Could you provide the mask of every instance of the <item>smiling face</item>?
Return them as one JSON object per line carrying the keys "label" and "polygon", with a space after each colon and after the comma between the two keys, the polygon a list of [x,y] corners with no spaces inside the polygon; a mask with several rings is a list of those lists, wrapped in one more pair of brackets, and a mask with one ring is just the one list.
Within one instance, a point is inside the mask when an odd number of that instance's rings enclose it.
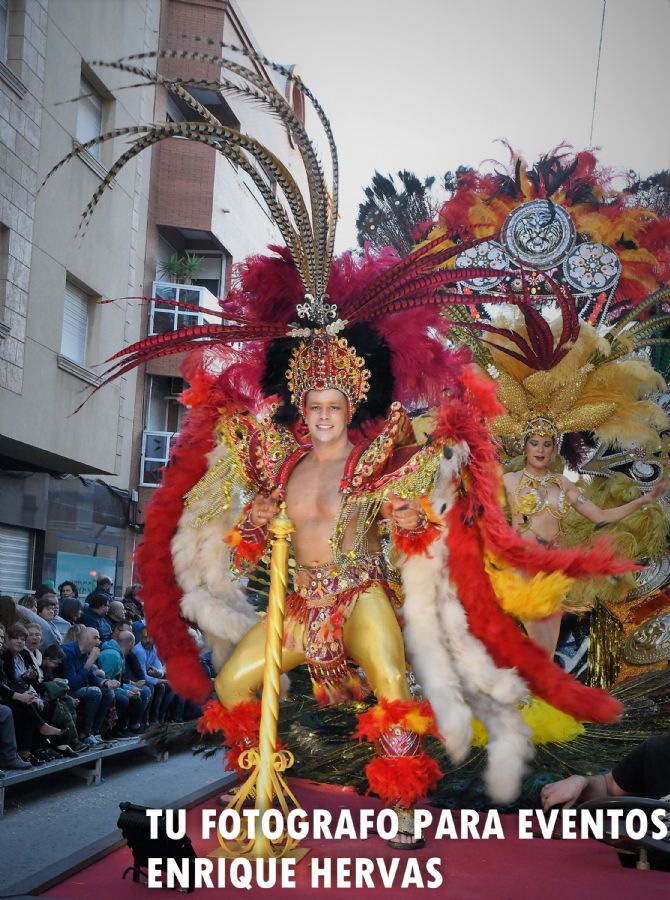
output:
{"label": "smiling face", "polygon": [[528,438],[525,445],[525,452],[526,462],[538,469],[546,468],[550,464],[554,449],[554,439],[550,437],[531,434]]}
{"label": "smiling face", "polygon": [[347,434],[348,416],[348,405],[346,397],[336,388],[322,391],[310,390],[307,394],[305,400],[305,420],[311,437],[314,443],[324,444],[333,443]]}

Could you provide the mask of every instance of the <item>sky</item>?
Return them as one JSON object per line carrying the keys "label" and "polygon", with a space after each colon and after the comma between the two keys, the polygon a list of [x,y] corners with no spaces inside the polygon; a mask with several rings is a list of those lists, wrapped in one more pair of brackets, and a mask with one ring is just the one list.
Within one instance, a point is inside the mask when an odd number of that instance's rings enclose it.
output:
{"label": "sky", "polygon": [[633,168],[644,175],[670,167],[670,0],[402,0],[236,0],[259,48],[274,61],[297,64],[306,84],[313,90],[330,118],[340,158],[340,217],[337,246],[340,251],[356,244],[356,211],[375,169],[387,175],[407,167],[420,177],[439,175],[462,164],[477,167],[486,160],[509,160],[502,138],[531,160],[566,140],[578,150],[597,145],[602,162],[620,172]]}

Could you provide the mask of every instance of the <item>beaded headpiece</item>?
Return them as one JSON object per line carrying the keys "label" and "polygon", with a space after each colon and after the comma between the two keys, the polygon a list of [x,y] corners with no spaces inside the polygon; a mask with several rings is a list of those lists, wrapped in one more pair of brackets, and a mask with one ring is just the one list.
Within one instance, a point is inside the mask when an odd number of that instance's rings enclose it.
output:
{"label": "beaded headpiece", "polygon": [[530,436],[545,437],[551,437],[556,445],[558,441],[559,433],[553,422],[545,417],[539,416],[529,420],[523,432],[524,443]]}
{"label": "beaded headpiece", "polygon": [[286,374],[292,402],[305,414],[305,397],[310,390],[337,389],[347,397],[349,419],[357,406],[367,395],[369,388],[370,372],[365,366],[365,361],[344,338],[339,338],[322,330],[317,330],[307,340],[303,341],[294,350]]}

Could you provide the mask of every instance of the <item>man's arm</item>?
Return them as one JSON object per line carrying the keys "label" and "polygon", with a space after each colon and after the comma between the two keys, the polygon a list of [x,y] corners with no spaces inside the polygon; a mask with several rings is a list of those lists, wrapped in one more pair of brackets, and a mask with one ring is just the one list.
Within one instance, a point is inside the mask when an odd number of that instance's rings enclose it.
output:
{"label": "man's arm", "polygon": [[134,647],[131,652],[134,654],[142,673],[142,678],[150,685],[154,685],[158,683],[159,679],[148,674],[147,669],[147,657],[143,647]]}
{"label": "man's arm", "polygon": [[63,661],[63,668],[64,676],[68,681],[71,690],[74,691],[87,686],[100,686],[101,681],[92,671],[96,657],[92,660],[93,653],[89,654],[83,666],[78,669],[76,665],[75,656],[66,651]]}
{"label": "man's arm", "polygon": [[627,793],[616,783],[611,772],[588,776],[575,775],[544,786],[541,791],[542,808],[546,811],[555,806],[566,808],[573,807],[576,803],[611,796],[622,796]]}

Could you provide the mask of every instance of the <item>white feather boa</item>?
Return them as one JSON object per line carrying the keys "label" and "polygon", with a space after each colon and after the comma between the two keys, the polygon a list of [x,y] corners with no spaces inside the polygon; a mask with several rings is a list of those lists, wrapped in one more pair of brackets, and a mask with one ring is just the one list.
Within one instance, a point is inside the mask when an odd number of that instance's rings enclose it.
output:
{"label": "white feather boa", "polygon": [[[472,736],[472,717],[476,716],[486,725],[489,735],[487,768],[485,777],[488,793],[495,802],[508,803],[518,796],[525,767],[532,755],[530,732],[519,711],[519,706],[530,691],[515,669],[499,669],[482,643],[469,632],[466,615],[449,577],[448,550],[441,536],[429,548],[430,557],[419,555],[400,560],[405,597],[403,609],[405,640],[408,656],[418,679],[434,709],[437,725],[448,753],[454,763],[461,763],[469,752]],[[468,452],[465,443],[455,446],[452,458],[442,460],[438,482],[431,498],[434,513],[442,520],[455,501],[454,479],[467,459]]]}
{"label": "white feather boa", "polygon": [[[211,497],[206,495],[199,500],[185,506],[171,545],[175,575],[183,593],[181,604],[182,615],[201,630],[208,645],[212,647],[214,667],[219,668],[243,636],[259,619],[246,597],[245,592],[231,574],[230,559],[231,549],[222,539],[235,523],[241,512],[241,497],[234,496],[228,509],[203,526],[195,527],[196,517],[206,510]],[[208,454],[208,470],[231,451],[221,444]]]}

